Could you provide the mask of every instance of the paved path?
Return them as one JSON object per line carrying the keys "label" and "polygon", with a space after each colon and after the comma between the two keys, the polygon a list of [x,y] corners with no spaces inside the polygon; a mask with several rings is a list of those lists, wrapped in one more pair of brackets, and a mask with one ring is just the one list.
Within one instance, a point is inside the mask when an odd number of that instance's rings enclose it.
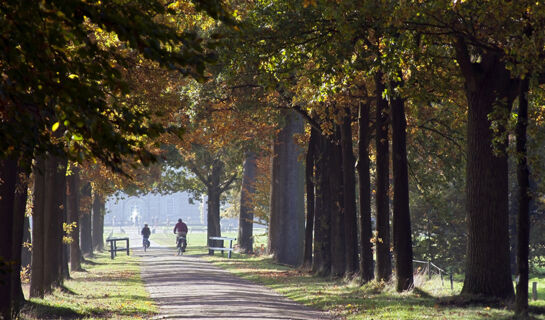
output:
{"label": "paved path", "polygon": [[151,296],[159,307],[160,315],[153,319],[298,319],[304,320],[325,319],[331,319],[330,315],[306,307],[287,299],[265,287],[240,278],[196,256],[176,256],[174,250],[170,248],[159,248],[155,247],[148,251],[134,250],[134,254],[142,257],[142,277]]}

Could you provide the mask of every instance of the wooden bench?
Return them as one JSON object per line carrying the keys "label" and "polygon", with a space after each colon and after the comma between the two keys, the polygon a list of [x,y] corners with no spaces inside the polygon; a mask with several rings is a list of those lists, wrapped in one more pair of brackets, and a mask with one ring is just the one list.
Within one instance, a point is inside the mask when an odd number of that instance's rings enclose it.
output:
{"label": "wooden bench", "polygon": [[[127,255],[129,255],[129,240],[128,236],[123,238],[107,238],[106,241],[109,242],[110,246],[109,250],[111,255],[111,259],[114,259],[115,256],[117,251],[126,251]],[[125,241],[126,245],[125,247],[119,248],[117,246],[117,242],[120,241]]]}
{"label": "wooden bench", "polygon": [[221,251],[221,252],[223,256],[224,251],[228,251],[228,258],[231,258],[233,249],[232,242],[237,239],[235,238],[221,237],[209,237],[209,240],[224,241],[229,241],[229,247],[214,247],[210,246],[208,247],[209,251],[209,254],[212,255],[214,254],[214,251]]}

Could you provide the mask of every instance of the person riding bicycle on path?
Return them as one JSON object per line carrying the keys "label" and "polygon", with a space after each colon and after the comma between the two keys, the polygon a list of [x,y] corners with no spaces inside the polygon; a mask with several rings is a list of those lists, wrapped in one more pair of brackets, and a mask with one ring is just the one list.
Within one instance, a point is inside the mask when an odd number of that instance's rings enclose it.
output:
{"label": "person riding bicycle on path", "polygon": [[175,226],[173,230],[173,233],[178,235],[177,236],[176,243],[178,243],[178,238],[186,236],[188,232],[188,228],[186,224],[181,220],[183,219],[178,219],[178,223]]}
{"label": "person riding bicycle on path", "polygon": [[148,248],[150,244],[149,239],[151,232],[150,227],[149,229],[148,224],[145,224],[142,230],[141,229],[141,234],[143,237],[144,242],[148,242],[147,243]]}

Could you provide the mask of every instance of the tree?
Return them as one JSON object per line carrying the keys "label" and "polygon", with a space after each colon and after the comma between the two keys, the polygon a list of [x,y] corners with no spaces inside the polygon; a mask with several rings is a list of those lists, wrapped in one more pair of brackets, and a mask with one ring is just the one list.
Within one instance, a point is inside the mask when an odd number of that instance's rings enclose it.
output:
{"label": "tree", "polygon": [[1,231],[7,233],[6,238],[10,240],[0,244],[0,257],[2,258],[0,266],[3,270],[0,276],[0,316],[10,320],[11,316],[13,299],[14,301],[13,293],[11,289],[12,283],[11,275],[8,268],[11,261],[17,261],[12,249],[13,228],[15,197],[15,189],[17,170],[17,162],[12,160],[2,160],[0,163],[0,177],[2,181],[0,185],[0,192],[4,195],[0,199],[0,212],[2,212],[2,218],[3,222]]}
{"label": "tree", "polygon": [[239,228],[238,242],[241,253],[253,253],[253,230],[254,212],[251,199],[252,196],[255,192],[255,188],[257,169],[257,159],[256,154],[252,152],[247,152],[243,167],[242,184],[241,188],[240,203]]}
{"label": "tree", "polygon": [[392,270],[391,264],[390,241],[390,229],[389,198],[388,194],[389,188],[389,147],[388,130],[389,126],[388,103],[383,97],[383,93],[385,89],[383,81],[383,74],[379,72],[375,75],[376,115],[376,172],[376,238],[376,257],[377,279],[387,281],[390,279]]}
{"label": "tree", "polygon": [[303,266],[306,268],[311,268],[313,263],[312,251],[313,245],[314,224],[315,212],[315,182],[314,175],[316,158],[315,160],[315,152],[317,140],[317,136],[320,133],[315,129],[311,128],[311,131],[307,151],[305,158],[305,180],[306,202],[306,214],[304,250]]}
{"label": "tree", "polygon": [[72,231],[70,234],[71,239],[70,244],[70,267],[72,271],[81,271],[81,261],[80,238],[80,219],[79,215],[80,201],[80,178],[79,173],[80,169],[76,166],[71,166],[71,173],[67,178],[67,201],[66,205],[67,215],[67,222],[71,227]]}
{"label": "tree", "polygon": [[372,247],[371,242],[372,238],[371,209],[371,194],[370,171],[369,149],[370,135],[370,118],[369,104],[360,102],[358,114],[358,159],[356,167],[358,172],[359,185],[359,201],[360,223],[360,269],[362,281],[367,282],[374,278],[374,264]]}
{"label": "tree", "polygon": [[518,195],[518,206],[519,210],[517,220],[517,276],[518,280],[516,285],[515,314],[522,317],[528,317],[528,291],[529,269],[528,263],[529,251],[530,222],[529,217],[529,204],[531,199],[529,187],[529,170],[527,162],[526,137],[526,132],[528,120],[528,106],[529,80],[530,79],[526,78],[521,80],[519,95],[519,101],[517,122],[516,129],[516,148],[518,160],[517,167]]}
{"label": "tree", "polygon": [[304,252],[304,199],[303,168],[298,159],[301,149],[294,143],[293,134],[299,134],[303,132],[303,122],[301,117],[293,111],[284,111],[285,122],[274,141],[272,164],[271,207],[271,214],[269,224],[269,251],[277,262],[295,266],[301,265]]}
{"label": "tree", "polygon": [[93,256],[92,223],[92,188],[91,183],[87,181],[83,181],[80,187],[80,202],[78,207],[79,209],[79,220],[80,224],[79,228],[80,234],[80,244],[81,252],[83,256]]}
{"label": "tree", "polygon": [[103,234],[104,226],[104,215],[105,213],[103,209],[105,204],[104,195],[100,194],[96,187],[94,189],[92,209],[92,246],[94,250],[98,251],[102,251],[104,247],[104,238]]}
{"label": "tree", "polygon": [[341,141],[342,157],[343,179],[343,204],[345,224],[344,226],[346,258],[346,270],[348,275],[356,274],[359,270],[357,244],[357,219],[356,198],[355,187],[356,189],[355,174],[355,161],[353,149],[351,109],[345,108],[346,114],[341,125]]}
{"label": "tree", "polygon": [[[38,159],[34,169],[34,196],[32,238],[32,268],[30,293],[31,297],[42,297],[52,291],[54,287],[59,286],[62,282],[62,248],[63,232],[62,228],[63,214],[63,205],[65,185],[66,164],[61,158],[51,155],[47,155]],[[63,192],[54,192],[59,189]]]}
{"label": "tree", "polygon": [[400,97],[394,97],[390,102],[391,109],[392,135],[392,153],[393,175],[394,194],[393,199],[393,239],[395,259],[396,279],[396,288],[399,292],[407,290],[413,287],[413,261],[411,231],[411,222],[409,206],[409,190],[406,139],[406,126],[404,99]]}

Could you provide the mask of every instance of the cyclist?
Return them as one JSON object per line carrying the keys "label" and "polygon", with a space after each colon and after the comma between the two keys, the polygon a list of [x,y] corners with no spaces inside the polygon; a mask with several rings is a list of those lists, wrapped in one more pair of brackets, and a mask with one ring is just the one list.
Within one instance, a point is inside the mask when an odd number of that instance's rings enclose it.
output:
{"label": "cyclist", "polygon": [[[181,220],[183,219],[178,219],[178,222],[175,226],[172,233],[177,234],[176,242],[177,246],[182,245],[184,251],[187,244],[186,240],[186,236],[188,232],[188,228],[186,224]],[[179,244],[179,241],[182,241],[182,244]]]}
{"label": "cyclist", "polygon": [[150,229],[146,223],[141,231],[141,235],[143,236],[143,242],[144,248],[146,248],[150,246],[149,238],[151,233]]}

